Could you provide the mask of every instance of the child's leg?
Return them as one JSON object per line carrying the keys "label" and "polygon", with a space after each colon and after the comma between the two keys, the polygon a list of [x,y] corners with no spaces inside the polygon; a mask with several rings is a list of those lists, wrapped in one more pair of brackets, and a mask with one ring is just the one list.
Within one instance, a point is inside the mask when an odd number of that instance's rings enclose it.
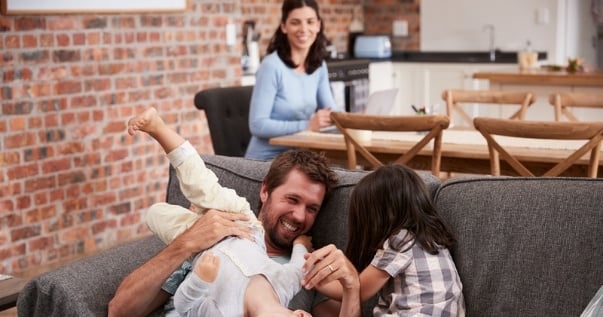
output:
{"label": "child's leg", "polygon": [[200,216],[197,214],[184,207],[161,202],[153,204],[147,211],[145,218],[147,225],[164,243],[168,244],[190,227],[194,222],[198,220]]}
{"label": "child's leg", "polygon": [[136,131],[141,131],[145,132],[155,139],[159,143],[167,154],[182,144],[185,140],[175,131],[169,128],[157,113],[156,109],[151,107],[128,121],[128,132],[130,135],[134,135]]}
{"label": "child's leg", "polygon": [[132,135],[139,130],[147,133],[160,144],[166,153],[170,162],[176,169],[180,187],[185,197],[194,205],[204,211],[211,208],[230,212],[238,212],[247,214],[253,220],[255,216],[246,200],[236,194],[234,190],[221,187],[218,183],[218,179],[212,171],[206,168],[194,147],[175,131],[167,127],[154,108],[150,108],[128,121],[128,133]]}

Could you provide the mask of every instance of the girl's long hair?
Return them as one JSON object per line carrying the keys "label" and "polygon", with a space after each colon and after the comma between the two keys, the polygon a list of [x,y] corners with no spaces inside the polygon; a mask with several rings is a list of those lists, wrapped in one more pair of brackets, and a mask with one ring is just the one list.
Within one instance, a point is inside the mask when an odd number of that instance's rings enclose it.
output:
{"label": "girl's long hair", "polygon": [[[351,195],[349,207],[349,238],[345,253],[359,271],[363,269],[370,264],[378,249],[382,248],[385,241],[389,239],[391,247],[401,252],[408,250],[416,243],[431,254],[437,254],[440,248],[447,248],[453,245],[455,240],[449,229],[440,218],[432,203],[431,197],[422,179],[411,169],[402,165],[386,165],[377,169],[363,178],[355,187]],[[402,229],[407,229],[407,236],[400,240],[394,241],[393,237]],[[402,251],[404,245],[408,246]]]}
{"label": "girl's long hair", "polygon": [[[285,23],[291,11],[305,6],[310,7],[316,12],[317,17],[320,22],[320,29],[316,36],[315,40],[311,47],[304,63],[306,73],[311,74],[321,66],[327,55],[326,47],[328,42],[324,33],[324,22],[320,16],[318,4],[315,0],[284,0],[281,10],[281,23]],[[279,24],[271,40],[267,49],[268,54],[276,51],[281,60],[290,68],[295,68],[298,66],[292,61],[290,44],[285,33],[283,33]]]}

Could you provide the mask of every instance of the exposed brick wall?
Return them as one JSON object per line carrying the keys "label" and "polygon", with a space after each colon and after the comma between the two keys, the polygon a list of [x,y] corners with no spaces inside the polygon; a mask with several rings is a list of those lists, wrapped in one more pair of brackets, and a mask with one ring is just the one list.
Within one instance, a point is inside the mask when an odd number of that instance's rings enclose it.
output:
{"label": "exposed brick wall", "polygon": [[[0,16],[0,66],[2,77],[0,92],[2,103],[0,124],[0,273],[16,273],[76,255],[108,247],[148,233],[141,219],[145,209],[152,203],[164,200],[167,175],[167,163],[161,150],[149,137],[142,135],[131,137],[125,134],[125,122],[135,113],[148,106],[156,106],[169,124],[195,145],[200,152],[213,153],[203,113],[193,107],[193,96],[197,91],[210,86],[237,85],[241,77],[240,62],[241,46],[229,47],[225,46],[224,26],[229,20],[242,25],[241,9],[245,4],[238,1],[211,1],[193,0],[188,12],[164,14]],[[273,12],[266,11],[258,14],[272,18]],[[278,13],[280,4],[274,1]]]}
{"label": "exposed brick wall", "polygon": [[[365,34],[389,35],[392,43],[392,50],[420,50],[420,0],[366,0],[364,3]],[[406,20],[408,23],[408,30],[409,36],[403,37],[393,37],[392,25],[395,20]]]}
{"label": "exposed brick wall", "polygon": [[[86,253],[104,249],[149,233],[141,218],[149,204],[165,200],[168,164],[160,147],[146,135],[128,136],[125,130],[126,121],[134,114],[149,106],[155,106],[171,127],[188,139],[202,153],[213,153],[204,114],[193,106],[194,93],[207,87],[238,85],[241,77],[240,59],[242,39],[233,48],[225,45],[225,24],[231,21],[240,27],[246,19],[257,19],[262,33],[262,54],[280,18],[280,0],[228,0],[224,1],[190,0],[191,6],[187,12],[159,14],[0,16],[0,200],[0,273],[16,274]],[[353,6],[364,3],[360,0],[326,0],[320,2],[327,35],[342,52],[347,44],[347,30]]]}
{"label": "exposed brick wall", "polygon": [[230,17],[238,22],[241,15],[238,1],[214,1],[192,0],[190,11],[179,13],[155,14],[0,16],[0,67],[2,79],[0,87],[1,106],[0,127],[0,273],[16,273],[76,255],[105,248],[149,233],[141,218],[149,204],[164,200],[167,177],[167,162],[160,148],[149,137],[142,135],[131,137],[125,132],[125,123],[133,114],[149,106],[156,106],[172,128],[176,129],[203,153],[213,153],[203,112],[193,106],[193,97],[196,92],[209,86],[236,85],[240,80],[240,45],[231,48],[225,45],[225,25]]}

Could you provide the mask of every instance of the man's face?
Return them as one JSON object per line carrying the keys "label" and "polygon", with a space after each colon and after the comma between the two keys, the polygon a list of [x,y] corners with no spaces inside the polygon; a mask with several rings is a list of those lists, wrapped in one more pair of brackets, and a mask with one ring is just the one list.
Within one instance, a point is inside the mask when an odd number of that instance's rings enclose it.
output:
{"label": "man's face", "polygon": [[266,246],[269,255],[279,255],[290,252],[293,240],[300,235],[308,232],[312,226],[317,215],[325,195],[325,187],[323,184],[311,181],[307,176],[294,168],[289,174],[284,183],[273,190],[270,196],[263,184],[260,195],[263,204],[259,215],[259,219],[263,224],[266,231]]}

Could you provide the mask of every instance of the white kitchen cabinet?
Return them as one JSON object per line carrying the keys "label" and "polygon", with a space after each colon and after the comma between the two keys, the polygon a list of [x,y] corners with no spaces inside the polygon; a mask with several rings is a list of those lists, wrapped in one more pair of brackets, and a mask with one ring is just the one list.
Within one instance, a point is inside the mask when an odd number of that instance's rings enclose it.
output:
{"label": "white kitchen cabinet", "polygon": [[369,65],[369,93],[381,90],[389,89],[394,87],[395,77],[393,67],[393,63],[390,61],[382,61],[380,62],[371,62]]}

